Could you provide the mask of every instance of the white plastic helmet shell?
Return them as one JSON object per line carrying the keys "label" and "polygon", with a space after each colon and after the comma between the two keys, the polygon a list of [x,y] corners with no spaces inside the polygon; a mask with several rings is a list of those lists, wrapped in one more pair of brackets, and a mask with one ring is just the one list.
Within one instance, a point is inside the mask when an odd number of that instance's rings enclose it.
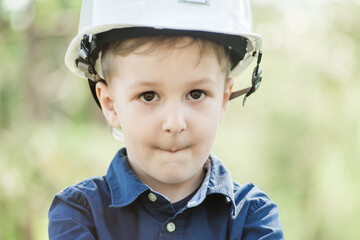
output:
{"label": "white plastic helmet shell", "polygon": [[81,77],[85,77],[83,72],[78,69],[75,64],[75,59],[79,57],[80,43],[84,34],[91,36],[95,34],[105,32],[112,29],[134,27],[150,27],[158,29],[190,30],[211,32],[241,36],[247,39],[247,52],[244,58],[238,65],[234,67],[230,74],[233,78],[249,65],[261,48],[262,42],[261,36],[253,33],[251,8],[249,0],[83,0],[80,17],[79,32],[70,44],[65,57],[65,64],[70,70]]}

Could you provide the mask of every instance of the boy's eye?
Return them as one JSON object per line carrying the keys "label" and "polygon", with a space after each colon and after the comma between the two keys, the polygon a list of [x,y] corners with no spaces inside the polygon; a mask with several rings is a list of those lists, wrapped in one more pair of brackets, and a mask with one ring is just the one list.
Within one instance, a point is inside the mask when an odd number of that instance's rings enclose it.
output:
{"label": "boy's eye", "polygon": [[193,100],[200,100],[206,96],[204,95],[206,95],[204,91],[200,90],[194,90],[190,91],[187,95],[187,98]]}
{"label": "boy's eye", "polygon": [[140,99],[145,102],[153,102],[157,100],[158,100],[158,96],[155,92],[151,91],[147,91],[149,92],[145,92],[140,95]]}

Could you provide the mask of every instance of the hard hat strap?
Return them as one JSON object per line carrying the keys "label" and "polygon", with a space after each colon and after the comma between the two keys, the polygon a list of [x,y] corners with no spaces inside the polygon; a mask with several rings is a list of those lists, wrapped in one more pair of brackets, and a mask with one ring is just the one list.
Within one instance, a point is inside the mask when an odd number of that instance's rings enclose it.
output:
{"label": "hard hat strap", "polygon": [[262,75],[261,77],[262,71],[262,70],[260,67],[260,65],[262,57],[262,51],[259,51],[258,55],[257,64],[255,68],[254,69],[252,76],[252,86],[245,89],[240,90],[232,93],[231,94],[229,99],[231,100],[242,95],[246,94],[243,100],[243,105],[244,105],[248,97],[258,89],[262,80]]}
{"label": "hard hat strap", "polygon": [[102,108],[96,93],[96,85],[98,82],[102,82],[107,85],[106,81],[100,78],[99,80],[95,81],[94,81],[90,79],[88,79],[89,86],[93,97],[95,100],[97,104],[100,108],[101,110]]}

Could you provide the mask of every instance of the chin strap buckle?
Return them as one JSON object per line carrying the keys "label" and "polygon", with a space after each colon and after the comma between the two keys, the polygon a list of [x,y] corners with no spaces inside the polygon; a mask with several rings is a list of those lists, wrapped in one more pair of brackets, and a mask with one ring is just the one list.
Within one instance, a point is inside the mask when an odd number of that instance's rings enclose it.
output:
{"label": "chin strap buckle", "polygon": [[263,52],[259,51],[257,62],[257,64],[253,72],[252,77],[252,86],[249,90],[245,96],[243,100],[243,106],[244,106],[246,101],[248,97],[258,89],[262,80],[262,75],[261,77],[262,71],[261,67],[260,69],[260,64],[262,57],[262,53]]}
{"label": "chin strap buckle", "polygon": [[240,96],[244,94],[246,94],[243,100],[243,107],[248,97],[258,89],[262,80],[262,75],[261,77],[262,71],[262,70],[260,67],[260,65],[262,57],[262,53],[263,52],[259,51],[257,60],[257,64],[255,68],[254,69],[252,76],[252,86],[248,88],[238,91],[231,93],[230,98],[230,100]]}
{"label": "chin strap buckle", "polygon": [[79,70],[80,70],[85,73],[85,77],[93,81],[97,81],[97,74],[91,60],[91,55],[92,47],[89,36],[85,34],[82,39],[81,42],[80,47],[79,56],[75,61],[75,63]]}
{"label": "chin strap buckle", "polygon": [[88,78],[88,81],[91,92],[97,104],[100,108],[101,110],[101,105],[97,97],[96,92],[96,85],[98,82],[102,82],[106,85],[106,81],[101,78],[97,73],[94,66],[95,66],[95,62],[92,58],[92,56],[96,55],[97,58],[98,51],[96,54],[95,53],[95,49],[97,48],[96,41],[96,36],[93,36],[91,41],[90,42],[90,37],[88,35],[84,35],[82,40],[81,41],[79,56],[75,61],[76,67],[84,73],[86,78]]}

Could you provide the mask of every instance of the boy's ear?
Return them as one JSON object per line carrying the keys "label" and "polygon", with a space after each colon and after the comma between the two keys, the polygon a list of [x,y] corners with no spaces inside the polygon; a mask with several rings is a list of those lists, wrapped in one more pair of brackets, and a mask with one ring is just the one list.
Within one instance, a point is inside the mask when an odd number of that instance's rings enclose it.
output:
{"label": "boy's ear", "polygon": [[111,126],[115,128],[120,128],[120,124],[116,110],[114,106],[115,106],[113,97],[109,88],[106,84],[102,82],[98,82],[96,85],[96,94],[102,108],[102,111],[105,117]]}
{"label": "boy's ear", "polygon": [[222,107],[222,111],[220,119],[220,123],[222,121],[224,117],[228,107],[228,104],[232,89],[234,82],[235,81],[231,78],[228,78],[226,83],[225,85],[223,97]]}

